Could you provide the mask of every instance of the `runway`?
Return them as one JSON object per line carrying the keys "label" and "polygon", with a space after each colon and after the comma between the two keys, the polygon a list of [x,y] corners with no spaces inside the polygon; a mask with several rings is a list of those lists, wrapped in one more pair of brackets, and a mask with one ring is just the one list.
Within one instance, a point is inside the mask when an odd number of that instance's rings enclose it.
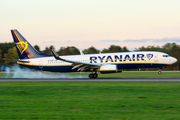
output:
{"label": "runway", "polygon": [[65,78],[67,79],[62,78],[56,79],[58,78],[52,79],[47,78],[45,79],[41,79],[33,78],[35,79],[31,78],[33,79],[25,78],[0,78],[0,82],[180,82],[180,78],[100,78],[96,79],[80,78],[73,78],[75,79],[69,78]]}

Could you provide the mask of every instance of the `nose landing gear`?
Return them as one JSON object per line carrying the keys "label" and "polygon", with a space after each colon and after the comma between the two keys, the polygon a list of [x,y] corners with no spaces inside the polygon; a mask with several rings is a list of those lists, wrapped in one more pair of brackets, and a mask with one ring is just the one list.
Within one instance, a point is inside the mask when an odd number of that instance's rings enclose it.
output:
{"label": "nose landing gear", "polygon": [[162,72],[163,71],[158,71],[158,74],[161,74]]}
{"label": "nose landing gear", "polygon": [[161,68],[159,68],[158,74],[162,74]]}
{"label": "nose landing gear", "polygon": [[89,78],[91,79],[99,77],[98,76],[98,74],[96,72],[94,73],[89,74]]}

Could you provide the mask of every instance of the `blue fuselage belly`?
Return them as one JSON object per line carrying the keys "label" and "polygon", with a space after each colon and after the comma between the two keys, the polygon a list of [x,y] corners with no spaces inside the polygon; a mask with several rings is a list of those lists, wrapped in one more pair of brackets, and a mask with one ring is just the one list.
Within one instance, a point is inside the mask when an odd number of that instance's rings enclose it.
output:
{"label": "blue fuselage belly", "polygon": [[118,69],[131,69],[144,68],[155,68],[162,67],[166,67],[169,65],[165,64],[117,64]]}

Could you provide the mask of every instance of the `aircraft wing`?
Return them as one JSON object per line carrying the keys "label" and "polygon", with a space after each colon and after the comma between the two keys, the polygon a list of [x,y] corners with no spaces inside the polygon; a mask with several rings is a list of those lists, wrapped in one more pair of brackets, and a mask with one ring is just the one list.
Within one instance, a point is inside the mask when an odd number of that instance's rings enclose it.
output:
{"label": "aircraft wing", "polygon": [[60,57],[59,56],[53,49],[54,48],[50,48],[51,51],[56,60],[60,60],[66,62],[72,63],[73,66],[75,66],[71,69],[79,68],[78,71],[82,71],[90,69],[97,69],[101,67],[101,65],[99,64],[93,63],[83,62],[71,60],[64,59]]}

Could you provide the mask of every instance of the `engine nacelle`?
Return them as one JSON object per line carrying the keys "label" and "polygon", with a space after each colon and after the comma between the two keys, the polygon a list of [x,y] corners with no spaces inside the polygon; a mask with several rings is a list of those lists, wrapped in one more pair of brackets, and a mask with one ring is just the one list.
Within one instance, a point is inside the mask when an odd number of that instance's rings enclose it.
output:
{"label": "engine nacelle", "polygon": [[101,71],[99,72],[103,74],[108,73],[117,73],[118,71],[117,66],[115,65],[103,65],[101,66],[99,71]]}

